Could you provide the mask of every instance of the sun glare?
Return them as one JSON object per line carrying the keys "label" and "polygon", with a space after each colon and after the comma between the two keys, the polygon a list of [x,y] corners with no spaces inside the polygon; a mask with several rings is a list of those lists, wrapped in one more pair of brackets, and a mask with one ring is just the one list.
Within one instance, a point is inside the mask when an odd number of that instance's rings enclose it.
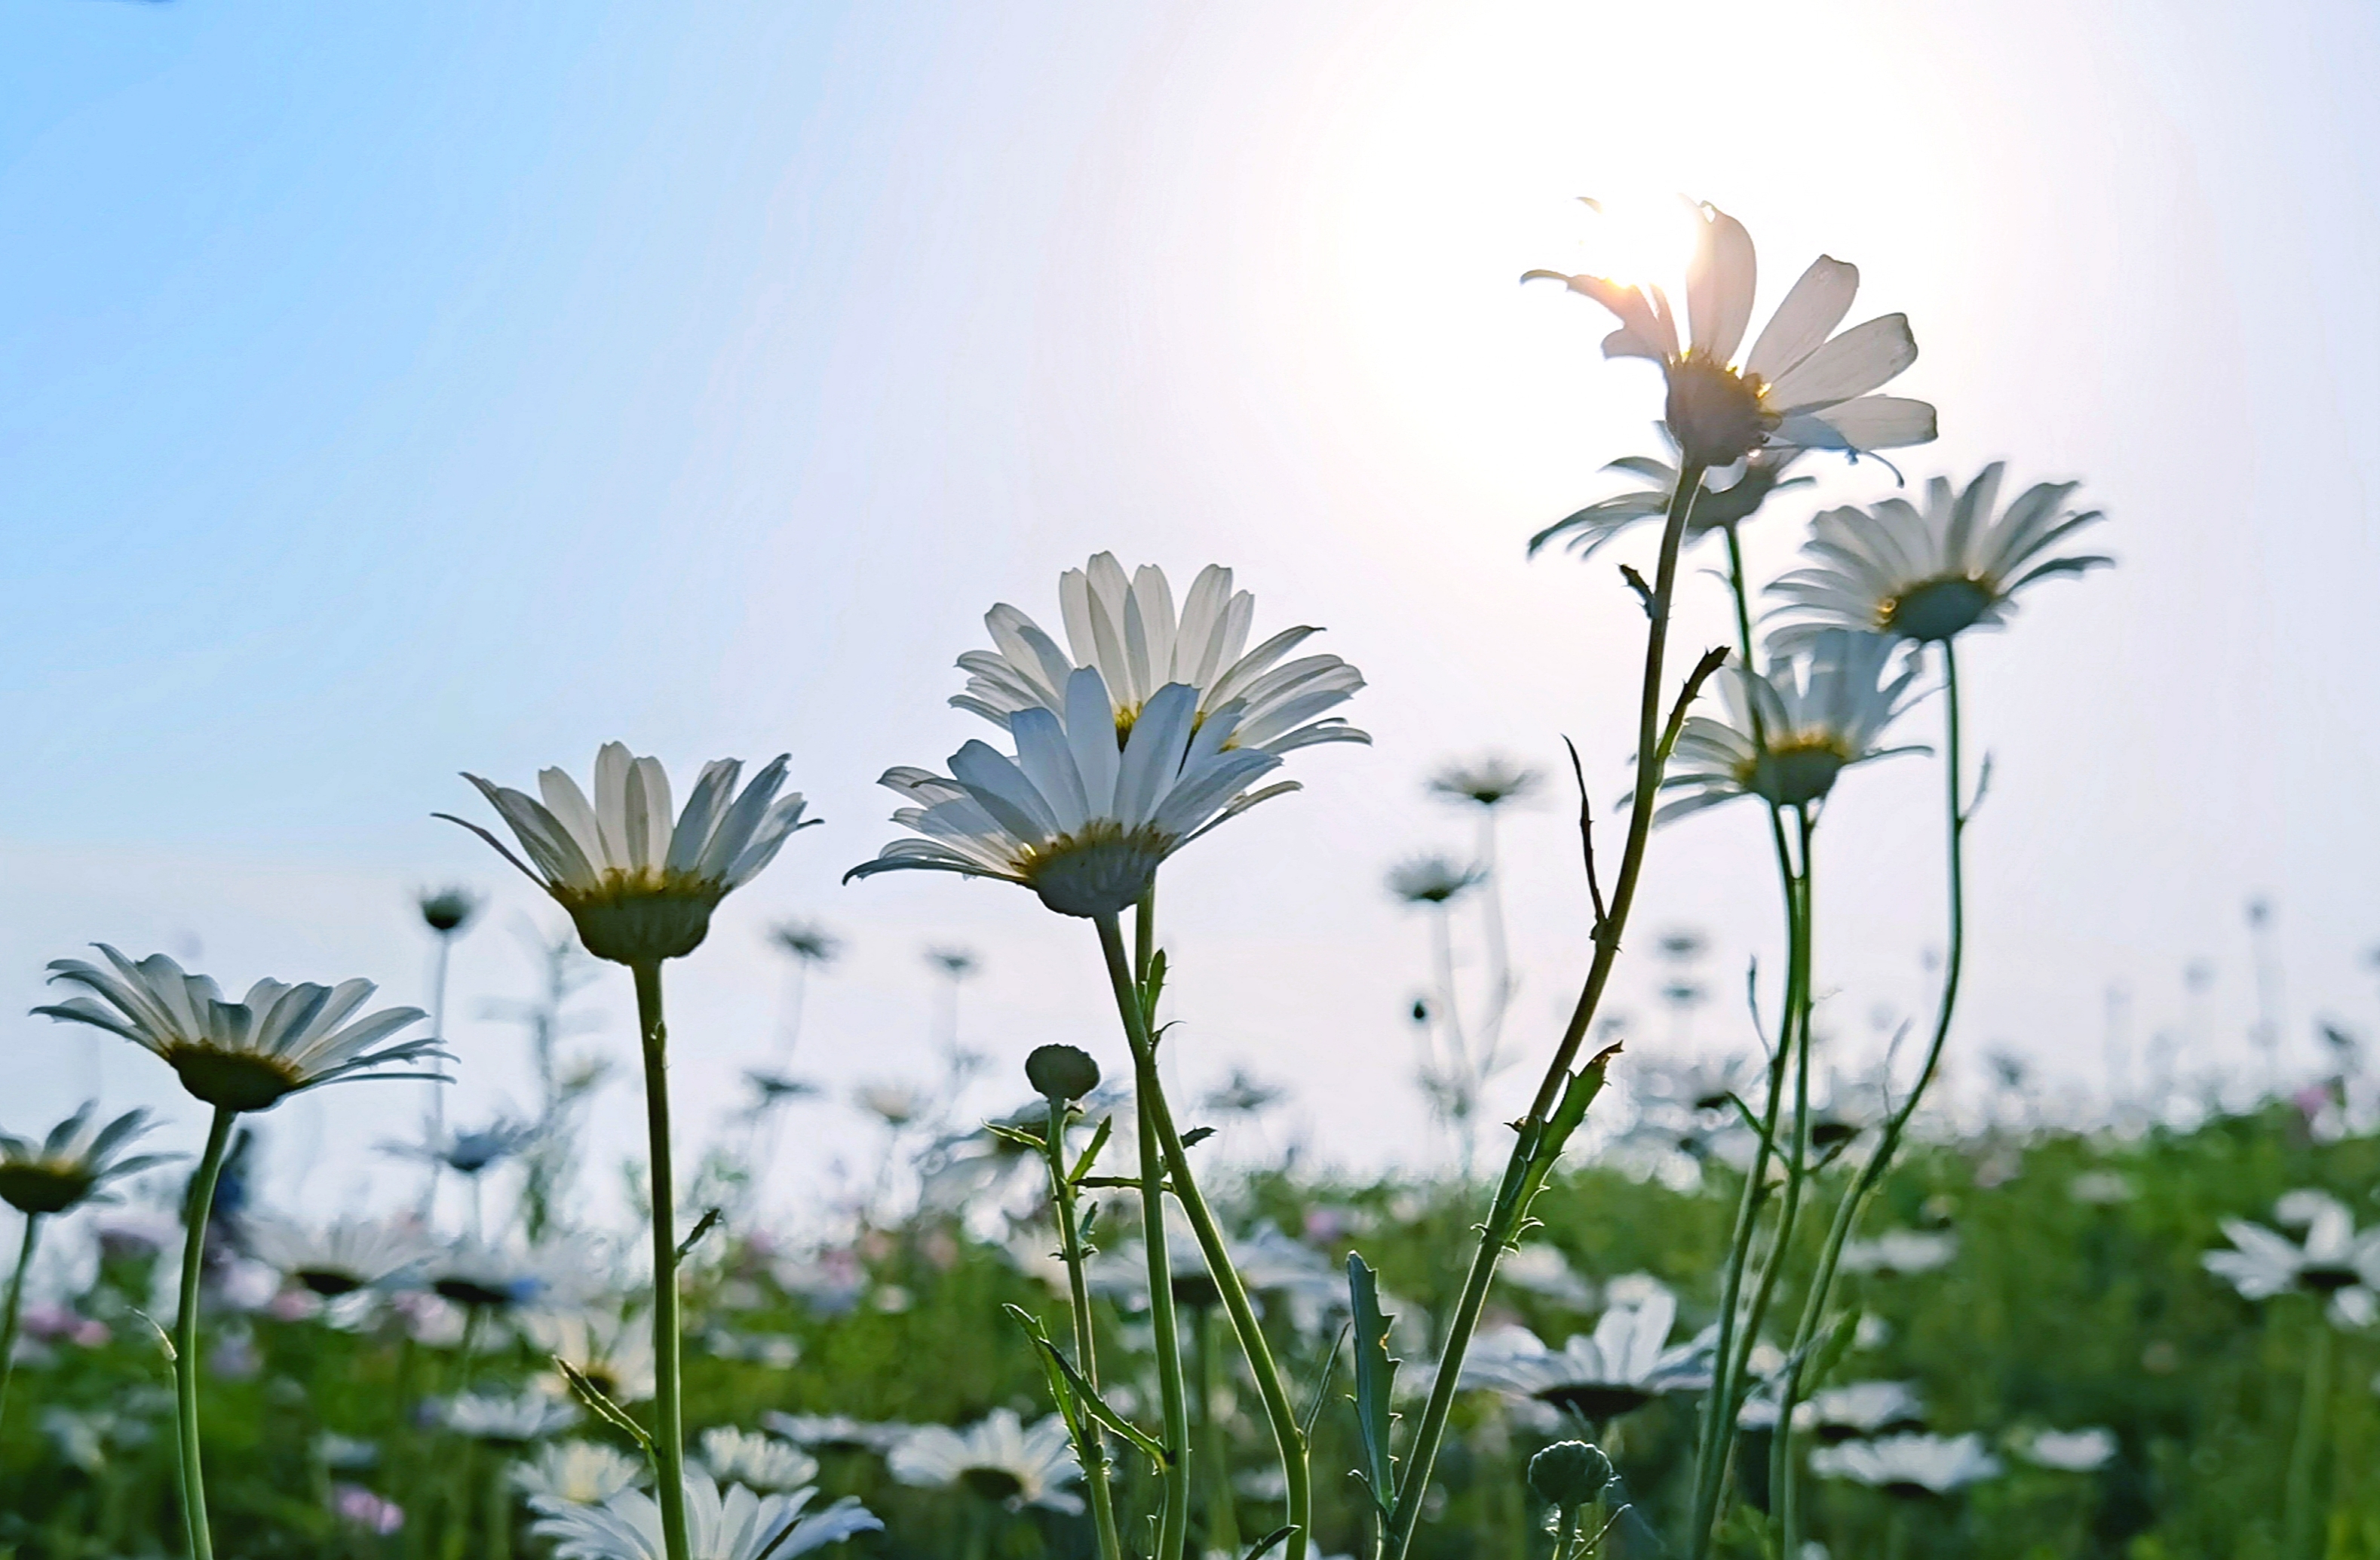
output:
{"label": "sun glare", "polygon": [[1583,198],[1585,209],[1574,271],[1640,286],[1657,286],[1674,295],[1680,287],[1694,242],[1693,203],[1683,195],[1633,192]]}

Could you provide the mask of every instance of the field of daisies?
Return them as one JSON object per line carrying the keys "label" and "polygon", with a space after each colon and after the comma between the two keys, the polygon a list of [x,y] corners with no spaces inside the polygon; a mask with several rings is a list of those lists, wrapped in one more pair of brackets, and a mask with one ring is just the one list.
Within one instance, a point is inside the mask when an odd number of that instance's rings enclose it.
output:
{"label": "field of daisies", "polygon": [[[524,1010],[540,1099],[517,1119],[426,1119],[388,1153],[377,1211],[312,1221],[250,1165],[283,1102],[318,1087],[382,1091],[396,1122],[470,1061],[443,1043],[446,951],[478,927],[468,892],[420,900],[440,971],[431,1011],[379,1004],[368,981],[225,983],[160,953],[60,939],[46,1019],[109,1031],[173,1072],[188,1108],[0,1122],[0,1193],[15,1217],[0,1347],[0,1554],[31,1558],[782,1560],[809,1553],[944,1560],[1950,1556],[2380,1556],[2380,1107],[2353,1035],[2332,1030],[2322,1074],[2200,1095],[2167,1089],[2092,1115],[2044,1102],[2010,1065],[1988,1098],[1939,1088],[1945,1057],[1961,1055],[1967,832],[1990,779],[1959,682],[2040,590],[2089,590],[2105,522],[2069,473],[1926,469],[1937,408],[1888,392],[1919,356],[1910,320],[1852,317],[1858,269],[1822,254],[1755,320],[1755,250],[1742,224],[1706,205],[1682,286],[1533,271],[1612,323],[1603,347],[1660,417],[1658,448],[1613,452],[1607,490],[1514,547],[1585,561],[1589,608],[1644,628],[1632,727],[1582,737],[1634,763],[1627,796],[1592,795],[1585,765],[1451,764],[1431,785],[1478,825],[1475,852],[1405,861],[1386,886],[1428,923],[1437,960],[1413,1009],[1418,1081],[1452,1152],[1439,1173],[1353,1180],[1200,1146],[1274,1102],[1258,1084],[1169,1099],[1171,971],[1161,881],[1175,852],[1230,853],[1244,810],[1291,807],[1311,749],[1361,742],[1361,672],[1221,566],[1176,582],[1104,553],[1058,576],[1053,600],[990,606],[951,701],[984,725],[942,763],[892,768],[892,838],[848,877],[917,871],[998,881],[1015,915],[1067,918],[1115,1021],[1105,1044],[1035,1049],[997,1120],[962,1118],[946,1079],[825,1100],[803,1079],[798,984],[837,957],[822,928],[778,927],[796,1009],[733,1132],[697,1138],[672,1117],[669,1002],[691,954],[810,822],[786,757],[678,774],[615,742],[592,760],[422,798],[553,901],[543,990]],[[1815,883],[1827,839],[1871,824],[1829,798],[1849,766],[1931,765],[1946,888],[1934,998],[1870,1073],[1836,1067],[1815,1014],[1828,985]],[[1767,821],[1742,884],[1773,902],[1784,959],[1717,1004],[1693,934],[1631,924],[1663,837],[1720,806]],[[1567,1022],[1536,1033],[1514,1013],[1495,847],[1500,810],[1527,796],[1576,812],[1579,903]],[[600,962],[633,975],[643,1116],[629,1221],[596,1214],[621,1151],[586,1127],[601,1077],[565,1046]],[[873,1193],[797,1240],[758,1213],[785,1132],[851,1108],[874,1115],[891,1147]],[[1623,960],[1663,969],[1673,1002],[1724,1008],[1733,1053],[1716,1064],[1611,1042],[1606,995]],[[1724,578],[1735,603],[1731,643],[1676,643],[1670,610],[1684,568]],[[1874,503],[1818,509],[1803,493],[1828,460],[1876,474]],[[1752,522],[1807,538],[1779,577],[1750,577],[1738,529]],[[1623,531],[1652,546],[1646,568],[1602,551]]]}

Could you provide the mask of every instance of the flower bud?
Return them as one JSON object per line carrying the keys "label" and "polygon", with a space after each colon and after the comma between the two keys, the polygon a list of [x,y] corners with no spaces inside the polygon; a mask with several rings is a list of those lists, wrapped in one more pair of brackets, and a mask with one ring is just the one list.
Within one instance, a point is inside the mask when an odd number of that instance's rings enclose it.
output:
{"label": "flower bud", "polygon": [[1584,1441],[1571,1440],[1552,1444],[1537,1453],[1528,1464],[1527,1478],[1531,1488],[1548,1504],[1562,1508],[1579,1506],[1594,1499],[1613,1474],[1607,1456],[1595,1446]]}
{"label": "flower bud", "polygon": [[1100,1071],[1094,1058],[1079,1048],[1062,1044],[1046,1044],[1034,1049],[1025,1063],[1027,1079],[1038,1093],[1056,1103],[1081,1100],[1095,1091],[1100,1080]]}

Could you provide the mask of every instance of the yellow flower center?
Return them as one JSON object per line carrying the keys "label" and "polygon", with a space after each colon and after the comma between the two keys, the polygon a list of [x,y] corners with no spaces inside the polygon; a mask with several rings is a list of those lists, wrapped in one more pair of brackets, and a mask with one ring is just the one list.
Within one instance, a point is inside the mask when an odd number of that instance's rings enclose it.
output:
{"label": "yellow flower center", "polygon": [[1666,420],[1686,464],[1706,468],[1727,467],[1759,447],[1782,419],[1764,402],[1767,384],[1756,375],[1742,373],[1723,363],[1691,351],[1667,366],[1668,386]]}

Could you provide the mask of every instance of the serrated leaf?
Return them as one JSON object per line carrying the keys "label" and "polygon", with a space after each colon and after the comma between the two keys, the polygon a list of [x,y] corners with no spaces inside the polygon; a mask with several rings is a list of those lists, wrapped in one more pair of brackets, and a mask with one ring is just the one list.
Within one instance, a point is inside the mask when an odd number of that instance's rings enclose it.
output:
{"label": "serrated leaf", "polygon": [[995,1137],[1037,1153],[1046,1151],[1046,1141],[1039,1134],[999,1123],[986,1122],[985,1130]]}
{"label": "serrated leaf", "polygon": [[1017,1306],[1009,1303],[1002,1308],[1020,1324],[1049,1365],[1058,1372],[1077,1408],[1143,1452],[1158,1469],[1162,1469],[1167,1461],[1163,1445],[1114,1410],[1049,1337],[1037,1320]]}
{"label": "serrated leaf", "polygon": [[1390,1324],[1380,1310],[1376,1274],[1357,1253],[1350,1252],[1347,1266],[1355,1344],[1354,1369],[1356,1403],[1364,1461],[1359,1474],[1384,1517],[1396,1503],[1395,1471],[1390,1437],[1395,1416],[1390,1406],[1394,1377],[1401,1361],[1388,1353],[1387,1338]]}

